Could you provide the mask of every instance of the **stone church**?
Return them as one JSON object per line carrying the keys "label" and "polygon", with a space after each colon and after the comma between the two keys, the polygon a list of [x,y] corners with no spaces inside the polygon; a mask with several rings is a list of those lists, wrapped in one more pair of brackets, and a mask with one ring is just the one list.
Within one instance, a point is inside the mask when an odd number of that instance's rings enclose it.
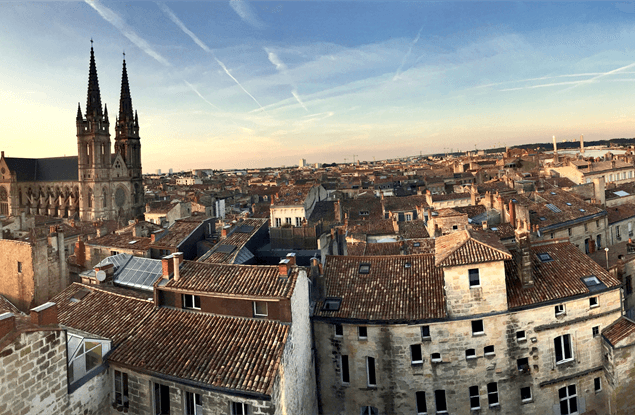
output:
{"label": "stone church", "polygon": [[20,214],[75,218],[85,221],[104,219],[132,219],[144,213],[144,190],[142,180],[141,151],[138,116],[133,110],[125,59],[123,63],[119,114],[115,124],[115,134],[114,153],[111,152],[110,123],[106,104],[102,107],[93,47],[91,45],[87,101],[84,115],[79,104],[76,117],[78,155],[71,157],[57,157],[36,159],[5,157],[2,151],[0,158],[0,215],[16,215]]}

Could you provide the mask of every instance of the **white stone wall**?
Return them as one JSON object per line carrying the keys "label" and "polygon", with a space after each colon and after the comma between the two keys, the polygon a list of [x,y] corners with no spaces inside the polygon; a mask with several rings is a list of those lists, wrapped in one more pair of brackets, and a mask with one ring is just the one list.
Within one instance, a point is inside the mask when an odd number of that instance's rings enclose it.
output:
{"label": "white stone wall", "polygon": [[[447,310],[450,317],[457,317],[488,313],[507,310],[507,295],[506,291],[504,261],[490,262],[443,268]],[[480,286],[470,288],[469,283],[469,269],[479,269]]]}
{"label": "white stone wall", "polygon": [[[380,414],[416,414],[416,391],[425,391],[428,414],[436,412],[434,390],[445,390],[449,414],[470,414],[468,387],[478,386],[482,414],[552,414],[559,403],[558,389],[570,384],[576,384],[579,405],[587,410],[595,409],[598,414],[607,414],[607,396],[593,390],[593,378],[602,376],[602,350],[600,336],[593,337],[593,327],[598,326],[599,331],[620,317],[620,300],[619,289],[599,295],[599,307],[590,309],[588,297],[565,302],[566,314],[555,317],[555,305],[547,305],[522,311],[501,313],[479,318],[483,321],[484,335],[472,336],[471,325],[472,319],[467,319],[429,323],[431,337],[428,341],[421,338],[421,326],[426,323],[393,325],[369,325],[367,340],[358,339],[357,324],[343,324],[343,337],[334,337],[334,325],[319,321],[314,322],[316,344],[320,400],[323,414],[357,414],[365,404],[377,407]],[[565,334],[571,335],[574,360],[556,365],[554,338]],[[367,387],[366,356],[374,357],[376,361],[377,387]],[[490,381],[498,384],[500,407],[493,409],[488,406],[487,385]],[[341,383],[340,355],[347,355],[349,360],[350,384]],[[421,345],[423,364],[412,364],[410,345]],[[520,398],[520,387],[531,387],[533,400],[524,404]],[[528,358],[529,373],[519,372],[517,359]],[[441,363],[431,363],[431,353],[441,353]],[[484,351],[485,346],[494,346],[494,354],[485,356]],[[517,333],[520,329],[525,331],[525,340],[517,341]],[[469,360],[465,354],[467,349],[474,349],[475,357]]]}

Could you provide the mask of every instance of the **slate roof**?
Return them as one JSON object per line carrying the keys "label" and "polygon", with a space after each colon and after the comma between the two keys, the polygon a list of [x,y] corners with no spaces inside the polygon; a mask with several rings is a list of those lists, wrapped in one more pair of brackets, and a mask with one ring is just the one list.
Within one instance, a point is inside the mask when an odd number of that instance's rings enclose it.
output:
{"label": "slate roof", "polygon": [[59,324],[113,340],[113,348],[118,345],[134,331],[136,326],[150,315],[154,308],[153,302],[109,292],[96,287],[74,283],[51,300],[57,304]]}
{"label": "slate roof", "polygon": [[[323,309],[323,302],[318,302],[315,311],[316,317],[351,319],[369,321],[385,321],[394,322],[446,318],[446,306],[443,291],[443,270],[434,266],[434,255],[423,255],[376,256],[372,257],[348,256],[327,256],[324,271],[326,298],[333,297],[341,298],[342,302],[338,311],[327,311]],[[359,274],[360,267],[362,263],[370,265],[369,274]]]}
{"label": "slate roof", "polygon": [[36,159],[26,158],[5,158],[7,165],[11,171],[16,173],[18,182],[58,181],[78,181],[78,156],[62,157]]}
{"label": "slate roof", "polygon": [[263,394],[270,394],[275,380],[290,327],[277,321],[231,317],[164,308],[159,308],[138,327],[130,338],[111,353],[108,361],[138,368],[140,370],[176,377],[184,380],[216,387]]}
{"label": "slate roof", "polygon": [[602,333],[603,337],[615,348],[619,342],[627,338],[635,333],[635,323],[629,319],[622,316],[622,317],[608,327],[603,330]]}
{"label": "slate roof", "polygon": [[469,230],[463,230],[439,237],[435,239],[435,248],[436,256],[435,265],[440,267],[447,266],[455,266],[511,259],[511,255],[505,247],[495,235]]}
{"label": "slate roof", "polygon": [[266,298],[290,298],[293,292],[299,271],[299,267],[292,267],[288,278],[284,279],[279,278],[279,266],[212,264],[190,261],[184,261],[180,268],[180,277],[178,282],[171,278],[163,287],[174,290],[189,291],[240,296],[249,296]]}
{"label": "slate roof", "polygon": [[190,218],[177,219],[168,229],[164,236],[163,236],[152,245],[154,247],[177,247],[206,220],[210,218],[206,217],[188,217]]}
{"label": "slate roof", "polygon": [[[533,244],[531,248],[531,254],[534,283],[533,287],[523,288],[518,272],[516,258],[505,262],[507,295],[508,299],[508,307],[512,309],[578,295],[587,295],[592,293],[582,280],[583,277],[596,276],[608,289],[620,286],[621,282],[610,274],[595,262],[591,260],[576,247],[568,242]],[[548,253],[553,260],[543,263],[536,255],[540,253]]]}

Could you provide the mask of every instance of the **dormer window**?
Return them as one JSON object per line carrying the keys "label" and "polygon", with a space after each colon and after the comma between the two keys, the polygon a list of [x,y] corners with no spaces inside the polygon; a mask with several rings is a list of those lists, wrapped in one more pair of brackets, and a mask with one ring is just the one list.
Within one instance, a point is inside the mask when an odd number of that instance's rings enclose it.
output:
{"label": "dormer window", "polygon": [[72,388],[74,383],[88,376],[96,371],[103,363],[103,356],[107,354],[110,350],[111,344],[110,340],[86,338],[79,335],[68,332],[67,337],[68,363],[68,372],[69,382]]}
{"label": "dormer window", "polygon": [[340,307],[342,299],[338,298],[327,298],[324,302],[322,310],[325,311],[338,311]]}

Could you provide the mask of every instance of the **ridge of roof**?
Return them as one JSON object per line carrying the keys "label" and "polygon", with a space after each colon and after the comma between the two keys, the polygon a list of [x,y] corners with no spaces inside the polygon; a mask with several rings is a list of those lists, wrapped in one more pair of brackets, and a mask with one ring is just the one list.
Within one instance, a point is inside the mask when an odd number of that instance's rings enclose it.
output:
{"label": "ridge of roof", "polygon": [[466,265],[471,263],[475,263],[495,261],[511,259],[511,254],[496,236],[482,232],[466,229],[466,230],[455,232],[436,238],[435,243],[435,266],[449,266]]}

